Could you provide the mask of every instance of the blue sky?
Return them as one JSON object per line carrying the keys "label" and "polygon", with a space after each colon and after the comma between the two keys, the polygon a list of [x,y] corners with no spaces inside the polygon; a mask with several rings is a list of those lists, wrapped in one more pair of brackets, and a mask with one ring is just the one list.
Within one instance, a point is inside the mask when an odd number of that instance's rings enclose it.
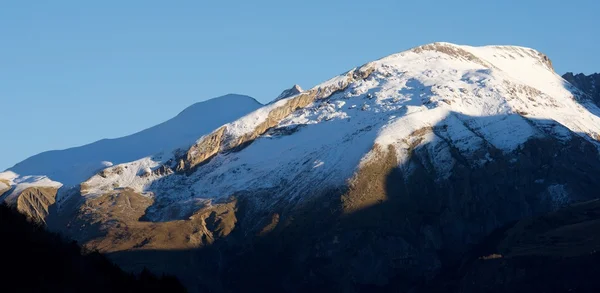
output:
{"label": "blue sky", "polygon": [[84,144],[103,138],[112,138],[130,134],[169,119],[192,103],[229,93],[246,94],[266,103],[295,83],[308,88],[360,64],[422,44],[439,41],[473,45],[501,44],[533,47],[549,55],[559,73],[570,71],[589,73],[600,71],[599,4],[597,0],[447,1],[329,1],[325,0],[285,1],[133,1],[27,1],[1,1],[0,6],[0,106],[2,131],[0,147],[0,169],[4,169],[30,156],[45,150],[66,148]]}

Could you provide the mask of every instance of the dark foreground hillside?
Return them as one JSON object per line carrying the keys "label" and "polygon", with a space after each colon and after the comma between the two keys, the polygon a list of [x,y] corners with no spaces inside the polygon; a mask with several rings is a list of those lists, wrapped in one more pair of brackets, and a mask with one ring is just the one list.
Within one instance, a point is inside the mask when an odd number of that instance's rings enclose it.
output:
{"label": "dark foreground hillside", "polygon": [[181,292],[185,291],[176,278],[168,276],[158,277],[144,270],[138,277],[124,272],[102,255],[94,252],[83,254],[80,247],[74,243],[68,243],[58,235],[48,232],[41,226],[28,221],[25,216],[4,205],[0,205],[0,252],[2,256],[0,263],[0,292]]}
{"label": "dark foreground hillside", "polygon": [[482,244],[463,259],[462,263],[455,267],[449,268],[434,280],[423,286],[418,292],[460,292],[464,293],[493,292],[600,292],[600,199],[577,204],[537,218],[522,220],[497,231],[491,235]]}

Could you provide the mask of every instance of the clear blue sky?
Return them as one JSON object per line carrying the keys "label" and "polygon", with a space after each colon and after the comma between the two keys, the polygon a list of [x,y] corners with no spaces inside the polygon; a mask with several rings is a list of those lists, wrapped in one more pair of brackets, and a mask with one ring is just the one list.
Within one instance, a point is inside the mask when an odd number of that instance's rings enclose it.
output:
{"label": "clear blue sky", "polygon": [[600,70],[600,1],[594,0],[444,1],[349,1],[310,0],[298,1],[226,1],[108,1],[41,1],[16,0],[0,2],[0,113],[2,129],[0,137],[0,170],[39,152],[80,145],[100,139],[123,136],[154,125],[170,118],[193,103],[228,93],[246,94],[266,103],[295,83],[307,88],[363,63],[425,43],[443,41],[472,45],[501,44],[533,47],[549,55],[559,73],[570,71],[590,73]]}

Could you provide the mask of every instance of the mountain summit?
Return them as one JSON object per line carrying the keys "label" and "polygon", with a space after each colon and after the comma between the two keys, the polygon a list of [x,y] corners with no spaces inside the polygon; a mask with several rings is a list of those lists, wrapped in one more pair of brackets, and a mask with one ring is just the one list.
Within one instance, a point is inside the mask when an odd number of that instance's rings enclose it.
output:
{"label": "mountain summit", "polygon": [[[249,101],[249,106],[214,123],[184,123],[186,129],[201,124],[194,141],[182,141],[174,151],[152,155],[146,153],[128,162],[121,160],[81,180],[68,180],[69,167],[59,176],[48,173],[16,168],[0,176],[13,190],[8,192],[22,209],[89,247],[108,253],[122,266],[135,270],[145,266],[178,275],[194,291],[199,283],[215,291],[240,291],[251,287],[259,291],[302,292],[319,288],[350,292],[392,286],[402,291],[437,274],[442,268],[460,261],[460,256],[499,227],[521,219],[552,211],[574,202],[590,199],[600,187],[600,183],[591,176],[600,172],[600,109],[582,93],[554,72],[550,58],[534,49],[512,46],[474,47],[436,42],[370,62],[304,91],[294,88],[262,108]],[[24,185],[31,174],[61,185]],[[152,135],[168,141],[171,131]],[[54,168],[65,165],[58,161],[48,162]],[[78,160],[69,155],[69,166]],[[114,150],[128,152],[127,145]]]}

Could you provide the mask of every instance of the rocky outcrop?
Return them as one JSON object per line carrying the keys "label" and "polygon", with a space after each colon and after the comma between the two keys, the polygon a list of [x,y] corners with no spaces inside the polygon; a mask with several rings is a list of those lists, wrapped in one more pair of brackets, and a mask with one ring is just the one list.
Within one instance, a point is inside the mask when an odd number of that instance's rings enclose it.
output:
{"label": "rocky outcrop", "polygon": [[177,171],[189,171],[221,151],[225,152],[250,143],[256,138],[265,132],[270,128],[278,124],[281,120],[294,111],[311,103],[315,100],[317,94],[317,90],[312,90],[299,95],[287,101],[284,105],[277,107],[270,111],[266,120],[255,127],[254,130],[239,137],[234,137],[226,140],[224,136],[227,127],[222,127],[210,134],[204,137],[187,151],[185,161],[179,163],[179,166],[184,166],[183,169],[179,167]]}
{"label": "rocky outcrop", "polygon": [[51,187],[31,187],[22,191],[18,196],[16,202],[16,207],[18,211],[27,216],[34,221],[42,223],[45,223],[46,218],[49,214],[50,207],[55,203],[58,189]]}
{"label": "rocky outcrop", "polygon": [[166,176],[174,173],[172,169],[169,167],[165,165],[163,165],[158,168],[149,172],[145,172],[142,176],[142,177],[147,176],[145,177],[153,175],[159,177]]}
{"label": "rocky outcrop", "polygon": [[179,159],[179,163],[176,170],[180,172],[183,171],[187,171],[193,168],[215,155],[220,151],[224,133],[226,128],[222,127],[208,135],[202,138],[199,142],[194,145],[187,151],[185,159]]}
{"label": "rocky outcrop", "polygon": [[269,129],[275,126],[283,119],[293,112],[310,104],[316,99],[319,92],[318,90],[311,90],[291,99],[287,100],[285,104],[270,111],[265,121],[257,125],[252,132],[246,134],[238,138],[236,138],[225,144],[226,151],[243,145],[249,143],[264,133]]}
{"label": "rocky outcrop", "polygon": [[538,56],[542,63],[544,64],[550,69],[554,71],[554,68],[551,59],[546,55],[540,52],[537,52]]}
{"label": "rocky outcrop", "polygon": [[111,167],[101,170],[98,174],[100,177],[105,178],[109,177],[111,175],[119,175],[123,174],[124,170],[122,166],[114,166],[116,167]]}
{"label": "rocky outcrop", "polygon": [[573,74],[572,72],[568,72],[562,76],[564,79],[591,97],[596,104],[600,106],[600,73],[597,73],[589,75],[585,75],[581,73],[577,74]]}
{"label": "rocky outcrop", "polygon": [[303,89],[297,84],[292,87],[283,91],[273,102],[293,96],[299,94],[303,92]]}

